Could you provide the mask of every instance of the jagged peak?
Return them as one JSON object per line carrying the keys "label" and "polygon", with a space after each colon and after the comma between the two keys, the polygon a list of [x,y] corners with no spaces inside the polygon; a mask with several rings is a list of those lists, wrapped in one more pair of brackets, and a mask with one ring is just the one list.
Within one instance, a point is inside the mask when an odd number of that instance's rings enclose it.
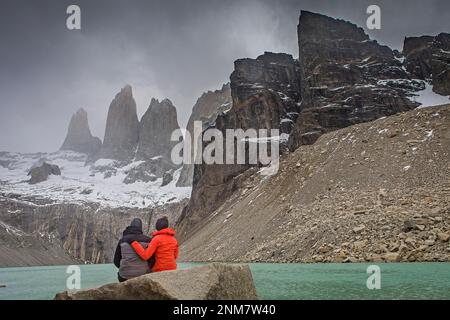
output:
{"label": "jagged peak", "polygon": [[87,112],[84,108],[80,107],[75,113],[75,115],[86,115],[87,117]]}
{"label": "jagged peak", "polygon": [[133,96],[132,89],[131,85],[126,84],[122,89],[121,89],[119,93],[117,93],[115,97],[117,98],[122,97],[131,97]]}

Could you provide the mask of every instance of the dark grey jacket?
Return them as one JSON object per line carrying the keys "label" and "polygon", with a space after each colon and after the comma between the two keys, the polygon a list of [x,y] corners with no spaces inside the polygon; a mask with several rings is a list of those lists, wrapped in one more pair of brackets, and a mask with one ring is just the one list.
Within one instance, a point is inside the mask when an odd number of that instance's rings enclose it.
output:
{"label": "dark grey jacket", "polygon": [[147,261],[142,260],[135,252],[129,243],[129,242],[136,241],[140,243],[145,249],[151,241],[150,237],[143,235],[142,231],[141,229],[129,226],[125,230],[117,246],[114,257],[114,263],[119,269],[119,275],[125,279],[131,279],[151,272],[151,268],[154,263],[154,256]]}

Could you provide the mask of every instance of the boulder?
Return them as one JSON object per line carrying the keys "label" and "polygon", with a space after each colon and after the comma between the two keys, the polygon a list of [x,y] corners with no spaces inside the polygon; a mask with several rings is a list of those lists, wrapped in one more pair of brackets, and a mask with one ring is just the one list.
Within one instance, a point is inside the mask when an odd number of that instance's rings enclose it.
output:
{"label": "boulder", "polygon": [[173,174],[172,171],[168,171],[163,174],[163,178],[162,182],[161,187],[163,187],[167,185],[171,182],[172,182],[173,178]]}
{"label": "boulder", "polygon": [[[255,59],[240,59],[234,62],[234,70],[230,77],[230,84],[232,100],[232,105],[229,110],[218,115],[212,127],[222,132],[225,137],[227,129],[240,129],[244,130],[253,129],[277,129],[286,138],[293,128],[300,109],[300,84],[298,63],[290,54],[266,52]],[[227,164],[224,158],[224,164],[216,164],[208,165],[204,163],[194,166],[192,183],[193,189],[191,200],[183,214],[178,228],[181,241],[189,234],[189,229],[220,207],[223,203],[239,185],[239,180],[244,177],[242,173],[255,166],[251,164],[237,164],[237,160],[232,164]],[[283,143],[280,148],[284,147]]]}
{"label": "boulder", "polygon": [[32,176],[28,182],[30,184],[36,184],[47,180],[50,174],[51,175],[61,175],[61,173],[60,168],[56,165],[52,165],[45,162],[40,166],[32,168],[28,174],[28,176]]}
{"label": "boulder", "polygon": [[109,284],[96,288],[82,291],[70,292],[64,292],[56,294],[55,300],[256,300],[257,296],[250,269],[247,265],[234,265],[215,263],[184,270],[170,271],[149,274],[120,283]]}

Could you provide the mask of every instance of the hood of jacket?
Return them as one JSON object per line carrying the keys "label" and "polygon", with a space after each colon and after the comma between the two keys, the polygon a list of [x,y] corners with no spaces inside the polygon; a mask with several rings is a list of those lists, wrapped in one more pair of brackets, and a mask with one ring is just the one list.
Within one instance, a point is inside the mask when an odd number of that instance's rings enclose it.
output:
{"label": "hood of jacket", "polygon": [[123,236],[130,235],[138,235],[143,234],[143,232],[141,228],[133,226],[128,226],[123,232]]}
{"label": "hood of jacket", "polygon": [[157,231],[154,232],[153,231],[152,236],[163,235],[175,236],[176,232],[171,228],[167,228]]}

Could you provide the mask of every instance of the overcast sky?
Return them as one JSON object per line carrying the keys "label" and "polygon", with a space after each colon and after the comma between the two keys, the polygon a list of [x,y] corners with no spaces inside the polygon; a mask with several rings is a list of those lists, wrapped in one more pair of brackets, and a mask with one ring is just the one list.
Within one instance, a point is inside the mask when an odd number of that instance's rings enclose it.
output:
{"label": "overcast sky", "polygon": [[[103,139],[106,117],[109,105],[115,94],[126,84],[132,84],[140,118],[147,108],[152,97],[171,99],[177,108],[180,125],[185,125],[196,100],[204,91],[216,89],[228,81],[235,59],[247,57],[254,58],[266,51],[285,52],[298,56],[296,27],[300,10],[309,10],[352,21],[365,28],[367,5],[378,4],[382,10],[382,29],[368,32],[371,37],[384,44],[401,49],[404,37],[450,31],[450,1],[397,1],[243,0],[167,0],[163,1],[63,0],[0,0],[0,150],[33,152],[57,150],[63,142],[71,115],[80,107],[87,109],[92,133]],[[71,4],[77,4],[81,7],[82,31],[69,31],[66,27],[66,7]]]}

